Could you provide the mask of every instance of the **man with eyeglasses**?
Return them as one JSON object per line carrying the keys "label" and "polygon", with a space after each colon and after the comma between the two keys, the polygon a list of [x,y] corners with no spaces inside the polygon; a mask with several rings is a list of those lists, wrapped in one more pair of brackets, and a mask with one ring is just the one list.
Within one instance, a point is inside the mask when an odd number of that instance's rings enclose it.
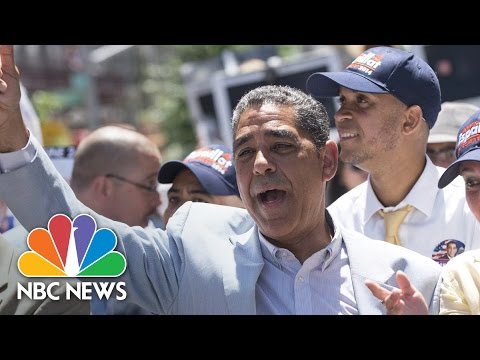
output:
{"label": "man with eyeglasses", "polygon": [[131,226],[137,225],[144,227],[148,225],[150,216],[156,213],[156,209],[161,204],[160,195],[157,191],[157,177],[161,163],[161,155],[156,145],[145,136],[137,132],[117,126],[105,126],[94,131],[80,143],[76,153],[71,181],[71,186],[79,200],[96,212],[111,219],[125,223]]}
{"label": "man with eyeglasses", "polygon": [[479,110],[479,108],[473,104],[452,102],[444,102],[441,107],[441,111],[435,124],[431,130],[428,139],[427,150],[427,154],[435,165],[446,168],[456,160],[455,147],[457,139],[457,133],[460,127],[475,111]]}
{"label": "man with eyeglasses", "polygon": [[[113,220],[124,222],[131,226],[147,226],[151,215],[153,215],[160,204],[160,196],[157,190],[157,177],[161,162],[161,155],[155,144],[143,135],[135,131],[117,126],[106,126],[96,130],[89,135],[80,143],[76,153],[70,184],[77,198],[96,212]],[[0,313],[12,314],[16,313],[33,314],[41,313],[54,314],[68,313],[77,314],[105,314],[105,304],[92,293],[93,298],[89,306],[86,302],[64,301],[58,302],[57,306],[51,306],[50,302],[32,302],[27,304],[11,301],[13,297],[0,308]],[[26,241],[27,231],[22,227],[17,227],[14,232],[10,231],[2,246],[4,256],[11,256],[12,251],[26,250]],[[140,307],[126,302],[122,308],[130,314],[151,314]],[[6,254],[7,245],[11,247]],[[6,295],[2,292],[0,299]],[[64,305],[71,302],[70,307]]]}
{"label": "man with eyeglasses", "polygon": [[[133,226],[147,227],[149,219],[156,211],[161,202],[159,193],[157,189],[157,178],[161,163],[161,155],[156,145],[145,136],[135,131],[117,126],[105,126],[94,131],[80,142],[75,157],[70,185],[79,200],[99,214],[114,220]],[[106,313],[104,301],[98,299],[94,294],[91,303],[91,314],[100,315]],[[124,302],[121,309],[129,314],[144,315],[151,313],[136,305]]]}

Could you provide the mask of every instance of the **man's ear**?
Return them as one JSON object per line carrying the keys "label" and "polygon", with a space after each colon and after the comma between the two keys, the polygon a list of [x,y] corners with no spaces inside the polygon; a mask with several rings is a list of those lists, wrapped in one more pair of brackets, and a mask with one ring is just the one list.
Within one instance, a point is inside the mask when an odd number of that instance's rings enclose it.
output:
{"label": "man's ear", "polygon": [[322,180],[326,182],[327,181],[331,180],[334,176],[337,170],[338,164],[338,148],[336,142],[332,140],[328,140],[324,147],[324,156],[323,171]]}
{"label": "man's ear", "polygon": [[93,190],[97,197],[109,197],[112,192],[114,184],[113,183],[110,179],[103,175],[100,175],[95,177],[90,186]]}
{"label": "man's ear", "polygon": [[402,132],[405,134],[409,134],[419,129],[422,122],[424,122],[422,109],[417,105],[413,105],[409,107],[406,110],[404,121],[402,125]]}

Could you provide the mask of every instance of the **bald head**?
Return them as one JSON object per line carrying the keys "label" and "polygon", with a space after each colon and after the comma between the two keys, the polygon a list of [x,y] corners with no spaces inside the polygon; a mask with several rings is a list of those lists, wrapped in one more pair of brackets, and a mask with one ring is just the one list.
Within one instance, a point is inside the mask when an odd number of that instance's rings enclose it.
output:
{"label": "bald head", "polygon": [[146,157],[158,158],[159,164],[161,160],[160,152],[154,143],[142,134],[128,129],[116,126],[106,126],[96,130],[86,137],[80,144],[76,152],[71,182],[71,187],[77,194],[88,188],[94,179],[99,176],[111,173],[116,174],[123,174],[136,171],[140,157]]}

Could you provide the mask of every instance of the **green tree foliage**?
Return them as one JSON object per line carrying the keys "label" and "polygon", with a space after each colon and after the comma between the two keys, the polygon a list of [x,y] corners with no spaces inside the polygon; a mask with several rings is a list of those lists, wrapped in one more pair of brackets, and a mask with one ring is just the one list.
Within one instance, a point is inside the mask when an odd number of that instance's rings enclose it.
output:
{"label": "green tree foliage", "polygon": [[65,104],[64,100],[60,94],[50,91],[36,91],[32,96],[32,102],[36,110],[41,121],[47,121],[58,112],[62,110]]}
{"label": "green tree foliage", "polygon": [[195,148],[196,140],[194,130],[192,124],[180,75],[178,63],[174,58],[165,63],[148,64],[144,70],[144,78],[142,90],[147,100],[147,105],[140,116],[139,122],[147,121],[158,124],[165,136],[165,143],[162,152],[167,161],[170,158],[182,158]]}

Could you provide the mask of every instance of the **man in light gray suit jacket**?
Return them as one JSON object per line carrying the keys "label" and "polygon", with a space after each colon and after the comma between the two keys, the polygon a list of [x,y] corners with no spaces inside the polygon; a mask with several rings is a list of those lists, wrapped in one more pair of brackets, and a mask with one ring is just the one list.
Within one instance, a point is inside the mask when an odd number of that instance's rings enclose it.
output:
{"label": "man in light gray suit jacket", "polygon": [[[15,67],[12,46],[0,46],[3,73],[0,87],[0,195],[26,228],[45,227],[51,216],[60,213],[73,217],[81,213],[89,213],[96,219],[98,227],[113,228],[118,237],[117,250],[126,255],[127,269],[119,280],[126,281],[127,300],[157,314],[384,314],[388,311],[364,283],[368,278],[388,289],[395,289],[407,307],[412,297],[421,293],[425,297],[424,308],[436,313],[438,304],[435,290],[440,268],[431,260],[409,250],[378,241],[372,241],[359,234],[340,228],[325,210],[325,183],[334,176],[337,167],[338,153],[335,142],[328,140],[329,122],[324,106],[301,91],[287,87],[267,86],[252,90],[241,99],[233,114],[234,158],[240,194],[247,210],[207,204],[185,203],[170,220],[166,230],[146,230],[105,219],[82,205],[56,170],[37,142],[25,128],[18,110],[18,73]],[[107,309],[112,312],[121,312],[118,302],[110,300]],[[405,272],[411,280],[397,282],[403,275],[399,270]]]}

